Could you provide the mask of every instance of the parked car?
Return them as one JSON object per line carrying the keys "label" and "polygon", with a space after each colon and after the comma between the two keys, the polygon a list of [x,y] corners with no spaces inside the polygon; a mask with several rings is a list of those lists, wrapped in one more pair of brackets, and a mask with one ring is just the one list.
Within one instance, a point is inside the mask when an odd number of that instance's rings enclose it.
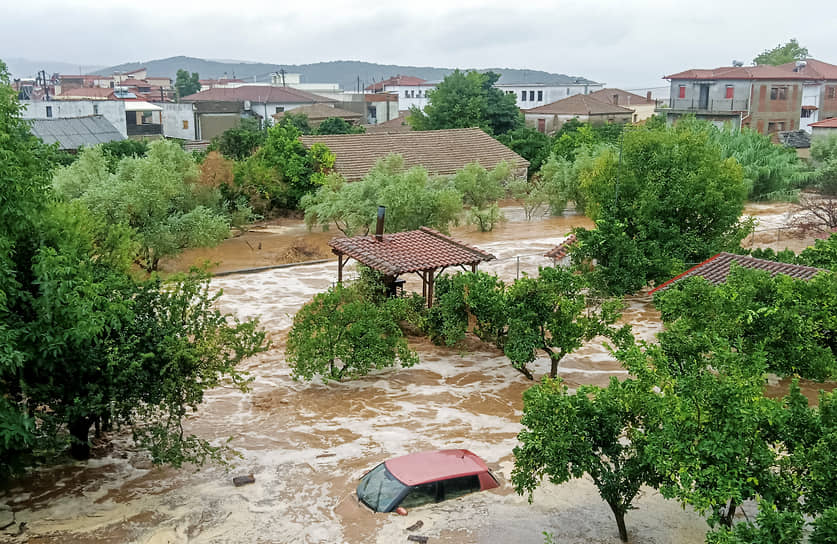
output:
{"label": "parked car", "polygon": [[496,488],[499,484],[482,459],[468,450],[456,449],[416,453],[387,460],[366,473],[361,479],[357,489],[357,495],[359,500],[376,512],[390,512],[394,510],[402,514],[406,514],[406,509],[430,503],[461,496],[472,492]]}

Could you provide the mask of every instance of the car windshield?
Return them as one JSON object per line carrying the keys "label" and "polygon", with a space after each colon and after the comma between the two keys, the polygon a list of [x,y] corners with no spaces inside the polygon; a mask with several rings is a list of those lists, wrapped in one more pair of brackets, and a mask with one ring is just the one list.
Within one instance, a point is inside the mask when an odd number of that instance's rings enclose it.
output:
{"label": "car windshield", "polygon": [[381,463],[362,478],[357,490],[357,495],[359,499],[372,509],[378,512],[389,512],[395,505],[395,501],[399,499],[407,488],[407,486],[395,478],[386,468],[384,463]]}

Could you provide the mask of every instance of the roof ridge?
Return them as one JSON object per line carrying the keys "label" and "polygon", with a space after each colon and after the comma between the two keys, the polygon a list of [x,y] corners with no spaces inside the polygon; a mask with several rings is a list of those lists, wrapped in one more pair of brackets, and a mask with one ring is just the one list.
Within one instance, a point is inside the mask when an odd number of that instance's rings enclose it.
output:
{"label": "roof ridge", "polygon": [[425,232],[433,236],[446,241],[470,251],[474,252],[480,255],[487,257],[491,260],[496,258],[494,255],[475,247],[455,239],[429,227],[421,226],[418,230]]}

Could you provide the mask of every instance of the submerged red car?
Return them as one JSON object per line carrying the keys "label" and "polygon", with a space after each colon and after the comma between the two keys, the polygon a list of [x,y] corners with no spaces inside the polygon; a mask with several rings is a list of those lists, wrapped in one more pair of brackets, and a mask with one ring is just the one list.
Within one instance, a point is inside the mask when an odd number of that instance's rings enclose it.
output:
{"label": "submerged red car", "polygon": [[398,508],[410,508],[433,502],[458,497],[472,492],[496,488],[499,484],[482,459],[470,451],[461,449],[422,452],[394,458],[381,463],[363,476],[357,488],[358,499],[376,512],[390,512]]}

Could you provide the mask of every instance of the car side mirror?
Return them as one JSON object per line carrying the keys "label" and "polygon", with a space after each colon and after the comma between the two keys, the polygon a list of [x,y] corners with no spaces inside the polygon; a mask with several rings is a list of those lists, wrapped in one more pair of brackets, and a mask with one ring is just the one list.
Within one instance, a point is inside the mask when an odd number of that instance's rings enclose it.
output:
{"label": "car side mirror", "polygon": [[408,512],[404,507],[399,507],[395,509],[395,511],[398,515],[405,516],[409,513]]}

